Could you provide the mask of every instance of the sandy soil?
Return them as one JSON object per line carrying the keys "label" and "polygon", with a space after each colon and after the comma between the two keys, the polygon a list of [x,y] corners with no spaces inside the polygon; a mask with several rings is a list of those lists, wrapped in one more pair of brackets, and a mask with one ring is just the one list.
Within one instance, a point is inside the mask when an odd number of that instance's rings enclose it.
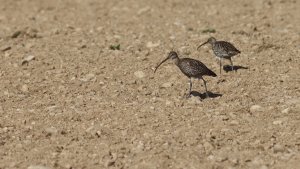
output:
{"label": "sandy soil", "polygon": [[[172,168],[236,169],[241,168],[265,169],[300,168],[300,79],[299,75],[300,57],[300,1],[296,0],[236,0],[194,1],[172,0],[54,0],[50,1],[28,0],[0,0],[0,169],[17,168],[40,169],[59,168],[63,169],[122,168],[139,168],[143,169]],[[194,97],[187,99],[183,97],[188,88],[188,80],[172,62],[167,62],[154,74],[154,66],[166,57],[171,48],[177,50],[181,56],[186,56],[200,60],[219,75],[215,78],[211,77],[206,78],[212,98],[200,99],[204,94],[204,87],[201,81],[194,81]],[[240,69],[235,72],[225,72],[220,76],[218,63],[208,45],[196,51],[197,46],[211,36],[233,43],[243,53],[233,58],[234,64],[249,69]],[[120,43],[120,50],[111,50],[117,47]],[[216,31],[210,34],[207,30]]]}

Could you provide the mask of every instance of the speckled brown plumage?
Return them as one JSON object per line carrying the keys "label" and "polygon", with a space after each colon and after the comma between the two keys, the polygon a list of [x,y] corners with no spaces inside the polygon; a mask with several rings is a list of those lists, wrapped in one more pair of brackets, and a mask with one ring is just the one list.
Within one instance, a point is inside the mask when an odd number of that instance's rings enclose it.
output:
{"label": "speckled brown plumage", "polygon": [[179,58],[176,52],[172,51],[171,51],[166,59],[164,59],[161,63],[157,65],[154,72],[156,72],[156,71],[160,65],[169,59],[172,59],[184,75],[185,75],[190,79],[189,84],[190,82],[189,94],[190,96],[192,87],[192,82],[191,78],[202,79],[204,83],[207,97],[208,97],[208,93],[206,85],[206,81],[203,78],[203,76],[211,76],[215,77],[217,76],[214,72],[209,69],[201,62],[197,60],[189,58]]}
{"label": "speckled brown plumage", "polygon": [[197,78],[201,79],[203,75],[204,76],[211,76],[215,77],[216,75],[214,72],[209,69],[201,62],[197,60],[189,58],[183,58],[178,60],[180,61],[176,64],[182,72],[184,74],[188,77],[191,78],[191,77],[196,78]]}

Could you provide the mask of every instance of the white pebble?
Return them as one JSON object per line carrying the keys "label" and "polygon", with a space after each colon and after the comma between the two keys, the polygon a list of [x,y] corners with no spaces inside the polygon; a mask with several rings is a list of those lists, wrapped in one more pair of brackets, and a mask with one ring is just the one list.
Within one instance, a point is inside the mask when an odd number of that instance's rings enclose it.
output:
{"label": "white pebble", "polygon": [[36,59],[35,58],[35,56],[31,55],[27,55],[29,56],[25,56],[22,62],[22,65],[27,64],[32,60]]}
{"label": "white pebble", "polygon": [[239,125],[239,122],[236,120],[232,120],[230,123],[230,125]]}
{"label": "white pebble", "polygon": [[27,91],[28,93],[29,89],[27,85],[26,84],[22,85],[21,90],[21,91],[26,93]]}
{"label": "white pebble", "polygon": [[287,114],[290,112],[290,108],[285,108],[287,109],[282,110],[282,113]]}
{"label": "white pebble", "polygon": [[284,147],[282,145],[276,144],[273,148],[274,153],[284,152]]}
{"label": "white pebble", "polygon": [[199,97],[191,96],[192,97],[188,98],[188,102],[192,104],[201,104],[201,101]]}
{"label": "white pebble", "polygon": [[164,88],[168,88],[172,86],[173,84],[169,82],[165,82],[167,83],[163,83],[161,87]]}
{"label": "white pebble", "polygon": [[272,122],[274,123],[272,124],[277,125],[281,125],[283,122],[281,120],[277,120]]}
{"label": "white pebble", "polygon": [[146,76],[144,72],[142,71],[138,71],[134,72],[134,75],[138,78],[144,78]]}
{"label": "white pebble", "polygon": [[265,165],[263,165],[258,169],[267,169],[269,168]]}
{"label": "white pebble", "polygon": [[160,42],[155,43],[151,42],[147,42],[146,47],[149,48],[154,48],[159,46],[160,44]]}
{"label": "white pebble", "polygon": [[142,8],[136,13],[139,15],[143,14],[151,10],[152,9],[148,6],[143,8]]}
{"label": "white pebble", "polygon": [[39,165],[31,165],[26,169],[52,169],[50,168],[45,166]]}
{"label": "white pebble", "polygon": [[208,142],[205,142],[203,145],[203,146],[205,149],[206,153],[210,153],[214,148],[213,145]]}
{"label": "white pebble", "polygon": [[168,106],[172,105],[172,102],[168,100],[167,99],[165,103],[166,105],[167,106]]}
{"label": "white pebble", "polygon": [[59,131],[54,127],[48,127],[50,128],[46,128],[45,131],[47,134],[53,135],[57,133]]}
{"label": "white pebble", "polygon": [[92,81],[96,80],[95,74],[89,73],[90,74],[84,75],[86,76],[80,79],[80,80],[84,82]]}
{"label": "white pebble", "polygon": [[262,107],[259,105],[254,105],[250,107],[250,112],[253,113],[262,111]]}

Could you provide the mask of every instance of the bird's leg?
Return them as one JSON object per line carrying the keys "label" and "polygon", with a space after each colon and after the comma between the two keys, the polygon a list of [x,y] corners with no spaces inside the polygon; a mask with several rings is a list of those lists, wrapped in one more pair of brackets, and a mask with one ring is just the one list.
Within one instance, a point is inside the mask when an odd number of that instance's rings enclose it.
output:
{"label": "bird's leg", "polygon": [[232,72],[234,70],[233,63],[231,58],[229,58],[231,65]]}
{"label": "bird's leg", "polygon": [[222,63],[222,58],[220,56],[219,60],[220,70],[220,74],[221,76]]}
{"label": "bird's leg", "polygon": [[189,81],[189,95],[188,93],[189,97],[191,95],[192,83],[192,78],[190,78]]}
{"label": "bird's leg", "polygon": [[207,89],[206,82],[202,76],[202,80],[203,80],[206,92],[206,97],[209,98],[208,90]]}
{"label": "bird's leg", "polygon": [[191,96],[192,83],[192,79],[190,77],[189,80],[189,93],[185,94],[185,97],[188,98]]}

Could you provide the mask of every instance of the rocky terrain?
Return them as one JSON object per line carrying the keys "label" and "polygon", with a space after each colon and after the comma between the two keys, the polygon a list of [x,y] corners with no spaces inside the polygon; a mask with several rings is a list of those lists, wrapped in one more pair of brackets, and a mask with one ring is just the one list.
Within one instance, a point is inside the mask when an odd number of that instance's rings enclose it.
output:
{"label": "rocky terrain", "polygon": [[[300,79],[299,75],[300,59],[300,1],[294,0],[234,0],[230,1],[222,0],[211,1],[157,0],[150,1],[144,0],[56,0],[48,1],[28,0],[0,1],[0,169],[20,168],[35,169],[91,169],[95,168],[152,169],[158,168],[215,169],[238,169],[242,168],[261,169],[300,169]],[[167,56],[168,52],[173,49],[178,51],[181,57],[189,57],[200,60],[216,73],[218,77],[205,77],[212,98],[203,98],[205,90],[202,81],[194,80],[193,92],[194,96],[188,99],[184,97],[188,90],[188,80],[171,61],[161,66],[154,75],[153,71],[155,66]],[[225,62],[223,74],[219,75],[219,65],[208,44],[197,51],[197,46],[207,40],[210,36],[233,43],[243,53],[233,58],[233,63],[241,69],[226,72],[229,62]]]}

